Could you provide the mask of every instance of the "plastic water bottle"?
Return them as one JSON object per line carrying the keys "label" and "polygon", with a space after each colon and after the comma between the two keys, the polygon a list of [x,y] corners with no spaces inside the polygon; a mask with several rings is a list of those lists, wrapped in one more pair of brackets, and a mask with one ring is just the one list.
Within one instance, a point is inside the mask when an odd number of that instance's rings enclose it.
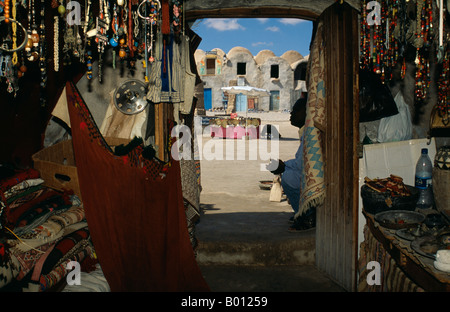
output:
{"label": "plastic water bottle", "polygon": [[416,206],[417,208],[424,209],[432,208],[433,204],[432,181],[432,163],[428,154],[428,148],[423,148],[420,156],[418,160],[416,165],[415,176],[415,187],[419,189],[420,194]]}

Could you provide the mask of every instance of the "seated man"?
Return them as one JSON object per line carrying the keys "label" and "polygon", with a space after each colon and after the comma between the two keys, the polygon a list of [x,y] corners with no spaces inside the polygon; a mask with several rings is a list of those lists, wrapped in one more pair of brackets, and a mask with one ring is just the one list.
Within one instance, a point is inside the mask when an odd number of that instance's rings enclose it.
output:
{"label": "seated man", "polygon": [[[273,160],[266,168],[274,174],[281,174],[281,183],[283,190],[287,197],[294,211],[294,216],[296,215],[299,210],[300,191],[302,168],[302,146],[303,142],[301,142],[294,158],[284,162],[281,160]],[[306,230],[315,227],[315,208],[312,208],[294,220],[293,216],[290,220],[294,223],[289,229],[289,231],[297,231]],[[291,124],[300,129],[304,126],[306,118],[306,110],[307,98],[300,98],[294,105],[291,113],[290,120]]]}

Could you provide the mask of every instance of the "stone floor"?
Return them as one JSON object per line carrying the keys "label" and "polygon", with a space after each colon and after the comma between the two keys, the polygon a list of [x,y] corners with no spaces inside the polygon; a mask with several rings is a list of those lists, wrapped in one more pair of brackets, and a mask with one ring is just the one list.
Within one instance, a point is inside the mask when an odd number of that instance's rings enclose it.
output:
{"label": "stone floor", "polygon": [[299,144],[298,129],[290,125],[287,113],[261,115],[263,124],[271,123],[278,126],[282,138],[278,143],[265,140],[235,140],[211,139],[207,132],[200,137],[199,146],[202,154],[201,171],[202,190],[201,197],[202,217],[196,229],[199,242],[197,259],[203,274],[213,292],[343,292],[343,289],[315,267],[315,229],[299,233],[288,232],[289,219],[292,215],[292,210],[285,198],[279,202],[269,202],[270,191],[260,189],[260,181],[272,180],[274,176],[264,168],[269,161],[264,152],[268,150],[277,150],[279,159],[286,160],[293,158]]}

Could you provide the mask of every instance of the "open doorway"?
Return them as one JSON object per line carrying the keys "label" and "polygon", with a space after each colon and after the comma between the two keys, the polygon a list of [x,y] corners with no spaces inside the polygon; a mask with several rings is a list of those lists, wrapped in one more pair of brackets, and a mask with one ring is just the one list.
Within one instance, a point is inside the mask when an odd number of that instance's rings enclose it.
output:
{"label": "open doorway", "polygon": [[[208,44],[208,33],[204,34],[198,24],[203,25],[205,32],[214,32],[213,21],[197,21],[192,28],[203,40],[196,52],[196,62],[206,91],[212,93],[214,109],[206,110],[205,115],[199,118],[209,120],[203,125],[199,150],[204,156],[201,161],[201,176],[202,192],[200,198],[204,214],[197,228],[200,244],[198,259],[200,263],[231,265],[314,265],[315,229],[298,234],[288,232],[293,211],[284,195],[279,201],[270,201],[270,192],[261,183],[272,182],[275,176],[265,168],[270,159],[265,157],[268,150],[277,149],[278,157],[271,157],[284,160],[293,159],[299,147],[299,129],[290,124],[290,111],[300,92],[295,92],[296,84],[294,79],[298,64],[307,63],[312,32],[312,22],[295,19],[220,19],[215,27],[230,29],[232,39],[226,39],[226,30],[217,30],[211,37],[219,39]],[[212,139],[207,126],[226,120],[234,113],[249,124],[254,118],[260,121],[258,131],[262,132],[265,125],[270,124],[277,128],[282,138],[278,141],[266,139],[268,137]],[[241,81],[247,85],[268,90],[268,97],[255,99],[254,109],[250,111],[240,102],[244,96],[236,95],[234,111],[228,111],[222,106],[222,89],[234,80],[239,87]],[[265,39],[257,38],[261,34],[243,35],[244,39],[238,37],[256,24]],[[282,29],[288,32],[281,43],[274,42],[282,37]],[[211,65],[214,58],[215,74],[208,71]],[[228,108],[232,100],[228,96]],[[302,42],[296,45],[292,41]]]}
{"label": "open doorway", "polygon": [[[358,130],[356,126],[358,120],[357,113],[358,107],[357,87],[358,74],[356,70],[358,61],[358,43],[350,38],[358,37],[357,7],[359,3],[348,4],[344,2],[334,4],[322,2],[323,8],[311,7],[300,2],[296,8],[285,9],[281,6],[276,8],[267,8],[263,7],[253,8],[243,7],[235,8],[229,7],[218,10],[211,8],[200,9],[194,5],[189,15],[192,18],[217,17],[229,17],[235,14],[240,17],[259,16],[270,16],[271,12],[276,13],[278,17],[300,17],[323,22],[324,30],[323,46],[321,48],[326,57],[324,64],[328,73],[325,79],[329,87],[325,101],[327,107],[332,107],[327,113],[326,119],[333,121],[326,124],[323,130],[326,147],[324,152],[326,159],[332,160],[326,167],[327,198],[318,224],[323,226],[320,235],[319,258],[320,269],[328,273],[348,290],[354,289],[355,281],[355,237],[353,233],[357,219],[355,212],[357,205],[357,188],[354,184],[354,177],[358,172],[357,160],[354,155]],[[338,221],[337,215],[343,220]],[[335,118],[338,114],[341,118]]]}
{"label": "open doorway", "polygon": [[[279,149],[280,157],[286,160],[294,157],[299,145],[298,129],[291,125],[289,119],[292,106],[300,94],[294,89],[301,84],[295,81],[297,65],[307,63],[313,27],[311,21],[294,18],[208,18],[194,21],[190,27],[203,39],[194,55],[203,84],[203,98],[208,101],[196,105],[205,107],[205,115],[198,116],[203,122],[200,153],[207,154],[202,159],[202,198],[208,194],[220,194],[227,193],[231,196],[253,197],[264,196],[270,205],[268,192],[261,192],[261,181],[273,180],[273,175],[264,168],[269,161],[266,150],[271,147]],[[256,119],[258,136],[254,140],[229,138],[223,141],[210,143],[211,136],[207,126],[219,124],[229,119],[231,114],[236,114],[240,120],[235,122],[248,126]],[[221,89],[234,83],[238,85],[250,86],[267,90],[267,96],[248,96],[244,94],[229,95]],[[263,135],[259,135],[268,123],[274,126],[280,131],[282,138],[276,146]],[[245,200],[235,204],[244,211],[248,205]],[[223,106],[223,98],[227,98],[227,103],[229,109]],[[222,149],[224,158],[219,152],[215,149]],[[286,201],[283,206],[289,206]]]}

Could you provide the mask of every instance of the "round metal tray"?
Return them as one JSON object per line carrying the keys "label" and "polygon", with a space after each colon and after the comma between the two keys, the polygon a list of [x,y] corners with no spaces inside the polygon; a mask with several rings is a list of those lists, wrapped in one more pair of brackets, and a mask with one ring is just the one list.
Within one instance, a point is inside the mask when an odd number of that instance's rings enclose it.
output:
{"label": "round metal tray", "polygon": [[415,227],[421,223],[425,220],[425,216],[421,213],[412,211],[402,210],[392,210],[378,213],[374,216],[375,220],[382,226],[386,228],[393,229],[398,229]]}

